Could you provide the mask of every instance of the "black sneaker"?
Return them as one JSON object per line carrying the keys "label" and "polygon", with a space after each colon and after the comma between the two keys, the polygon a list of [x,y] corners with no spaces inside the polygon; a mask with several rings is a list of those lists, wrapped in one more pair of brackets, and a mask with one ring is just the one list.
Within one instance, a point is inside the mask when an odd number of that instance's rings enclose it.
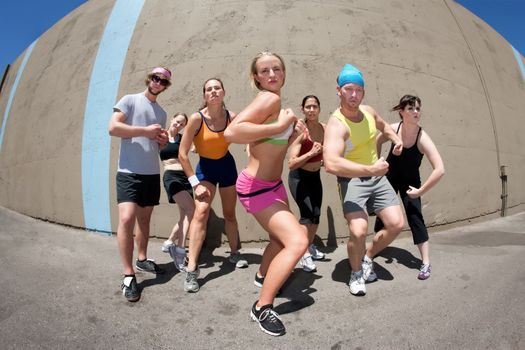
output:
{"label": "black sneaker", "polygon": [[[257,287],[262,288],[264,281],[265,277],[259,277],[258,273],[256,273],[255,276],[254,281],[254,285]],[[280,296],[282,293],[282,288],[280,288],[277,292],[276,296]]]}
{"label": "black sneaker", "polygon": [[124,280],[121,286],[122,292],[125,298],[130,302],[135,302],[139,300],[140,298],[140,293],[135,276],[131,276],[125,276]]}
{"label": "black sneaker", "polygon": [[259,277],[258,273],[256,272],[254,280],[254,285],[257,287],[262,288],[263,282],[264,284],[264,278],[266,277]]}
{"label": "black sneaker", "polygon": [[286,332],[285,328],[279,316],[273,309],[273,304],[263,305],[258,312],[256,309],[257,302],[255,302],[252,307],[251,312],[251,316],[252,320],[258,322],[260,327],[262,331],[270,335],[275,336],[280,336],[285,334]]}
{"label": "black sneaker", "polygon": [[143,261],[139,261],[137,258],[135,266],[138,270],[158,274],[163,274],[165,271],[158,266],[154,261],[155,260],[147,259]]}

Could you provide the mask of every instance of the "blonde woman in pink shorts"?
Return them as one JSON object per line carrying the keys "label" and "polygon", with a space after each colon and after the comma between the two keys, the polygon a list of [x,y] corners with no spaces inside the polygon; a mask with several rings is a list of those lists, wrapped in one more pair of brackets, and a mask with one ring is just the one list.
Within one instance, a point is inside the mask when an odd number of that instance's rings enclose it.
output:
{"label": "blonde woman in pink shorts", "polygon": [[268,52],[262,52],[253,59],[251,66],[251,75],[253,83],[260,91],[255,98],[232,122],[225,131],[225,138],[231,143],[249,144],[250,155],[247,167],[239,174],[236,185],[239,200],[248,212],[252,214],[259,223],[269,234],[269,243],[265,249],[260,267],[255,277],[255,284],[261,287],[260,298],[252,305],[251,316],[265,333],[275,336],[285,335],[285,328],[279,316],[273,309],[274,298],[308,247],[308,239],[306,229],[297,220],[290,210],[285,189],[281,178],[284,160],[289,145],[305,128],[304,123],[297,118],[291,109],[281,109],[281,89],[285,81],[285,63],[279,55]]}

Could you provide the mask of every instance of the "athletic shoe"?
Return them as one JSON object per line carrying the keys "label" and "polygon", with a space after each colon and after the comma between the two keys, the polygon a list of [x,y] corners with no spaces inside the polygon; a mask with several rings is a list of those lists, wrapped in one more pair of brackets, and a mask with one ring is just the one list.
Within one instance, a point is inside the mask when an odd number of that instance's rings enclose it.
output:
{"label": "athletic shoe", "polygon": [[169,251],[170,255],[172,258],[175,266],[177,270],[182,271],[184,271],[186,267],[185,260],[186,262],[186,253],[185,248],[174,245],[173,245],[169,247]]}
{"label": "athletic shoe", "polygon": [[236,253],[231,253],[231,254],[228,259],[230,263],[235,264],[236,267],[239,268],[244,268],[248,267],[248,263],[246,259],[243,258],[239,252],[234,252]]}
{"label": "athletic shoe", "polygon": [[135,276],[131,276],[126,276],[121,286],[123,296],[130,302],[135,302],[139,300],[140,298],[140,293]]}
{"label": "athletic shoe", "polygon": [[147,259],[143,261],[139,261],[137,258],[135,265],[136,268],[141,271],[149,272],[157,274],[163,274],[165,271],[158,266],[152,259]]}
{"label": "athletic shoe", "polygon": [[[266,277],[259,277],[258,273],[256,273],[255,276],[254,281],[254,285],[257,287],[262,288],[265,278]],[[277,292],[276,296],[278,296],[282,294],[282,289],[279,289]]]}
{"label": "athletic shoe", "polygon": [[373,282],[377,280],[377,276],[375,272],[374,273],[373,260],[371,259],[365,255],[362,260],[362,265],[363,277],[366,282]]}
{"label": "athletic shoe", "polygon": [[422,264],[420,268],[420,271],[418,275],[418,279],[421,280],[425,280],[429,278],[430,277],[431,269],[431,265],[429,264]]}
{"label": "athletic shoe", "polygon": [[193,293],[198,292],[199,288],[199,283],[198,285],[197,279],[200,273],[200,269],[198,269],[194,271],[186,271],[186,275],[184,283],[184,291],[189,292]]}
{"label": "athletic shoe", "polygon": [[349,283],[350,290],[351,294],[358,296],[364,296],[366,293],[365,281],[363,277],[363,273],[364,272],[361,271],[357,272],[352,272],[351,275]]}
{"label": "athletic shoe", "polygon": [[308,272],[312,272],[316,271],[316,266],[313,261],[313,257],[310,255],[306,256],[305,258],[305,256],[301,257],[300,262],[300,264],[304,271]]}
{"label": "athletic shoe", "polygon": [[273,305],[271,304],[265,305],[260,308],[260,310],[257,310],[256,307],[257,302],[255,302],[252,307],[251,312],[251,316],[252,320],[258,322],[261,330],[266,333],[273,336],[280,336],[285,334],[286,332],[285,328],[279,316],[273,309]]}
{"label": "athletic shoe", "polygon": [[259,277],[258,273],[256,272],[254,280],[254,285],[257,287],[262,288],[262,286],[264,282],[265,277]]}
{"label": "athletic shoe", "polygon": [[175,246],[174,242],[170,240],[165,240],[167,241],[164,241],[161,247],[162,252],[167,253],[170,251],[170,247]]}
{"label": "athletic shoe", "polygon": [[317,247],[313,244],[312,244],[308,247],[308,251],[311,255],[313,260],[321,260],[325,258],[325,254],[317,249]]}

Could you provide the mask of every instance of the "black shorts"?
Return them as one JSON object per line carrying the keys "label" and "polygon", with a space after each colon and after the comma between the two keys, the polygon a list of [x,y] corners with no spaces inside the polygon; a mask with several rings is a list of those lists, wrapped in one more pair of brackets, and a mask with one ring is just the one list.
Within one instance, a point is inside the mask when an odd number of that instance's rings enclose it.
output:
{"label": "black shorts", "polygon": [[163,182],[165,190],[166,191],[169,203],[175,203],[173,196],[182,191],[187,191],[193,197],[193,190],[184,171],[180,170],[177,171],[173,170],[165,170],[163,177]]}
{"label": "black shorts", "polygon": [[116,178],[117,198],[117,203],[130,202],[135,203],[141,207],[154,206],[159,204],[160,194],[160,174],[148,175],[144,175],[129,173],[117,172]]}

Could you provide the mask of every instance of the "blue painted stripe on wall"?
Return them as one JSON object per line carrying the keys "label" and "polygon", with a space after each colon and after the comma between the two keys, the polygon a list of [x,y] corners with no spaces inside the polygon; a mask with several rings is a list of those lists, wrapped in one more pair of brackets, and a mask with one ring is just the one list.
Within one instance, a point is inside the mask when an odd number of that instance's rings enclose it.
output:
{"label": "blue painted stripe on wall", "polygon": [[85,228],[111,234],[109,183],[109,169],[111,140],[108,134],[108,125],[117,97],[120,79],[130,41],[145,0],[117,0],[107,23],[102,37],[93,68],[89,85],[85,111],[82,141],[82,182],[84,217]]}
{"label": "blue painted stripe on wall", "polygon": [[6,126],[13,100],[22,74],[25,68],[27,62],[38,39],[37,39],[28,47],[16,75],[15,80],[11,89],[10,93],[4,114],[2,124],[0,130],[0,153],[1,153],[5,131]]}
{"label": "blue painted stripe on wall", "polygon": [[517,61],[520,68],[522,75],[522,77],[525,81],[525,68],[521,54],[511,45],[512,48]]}

